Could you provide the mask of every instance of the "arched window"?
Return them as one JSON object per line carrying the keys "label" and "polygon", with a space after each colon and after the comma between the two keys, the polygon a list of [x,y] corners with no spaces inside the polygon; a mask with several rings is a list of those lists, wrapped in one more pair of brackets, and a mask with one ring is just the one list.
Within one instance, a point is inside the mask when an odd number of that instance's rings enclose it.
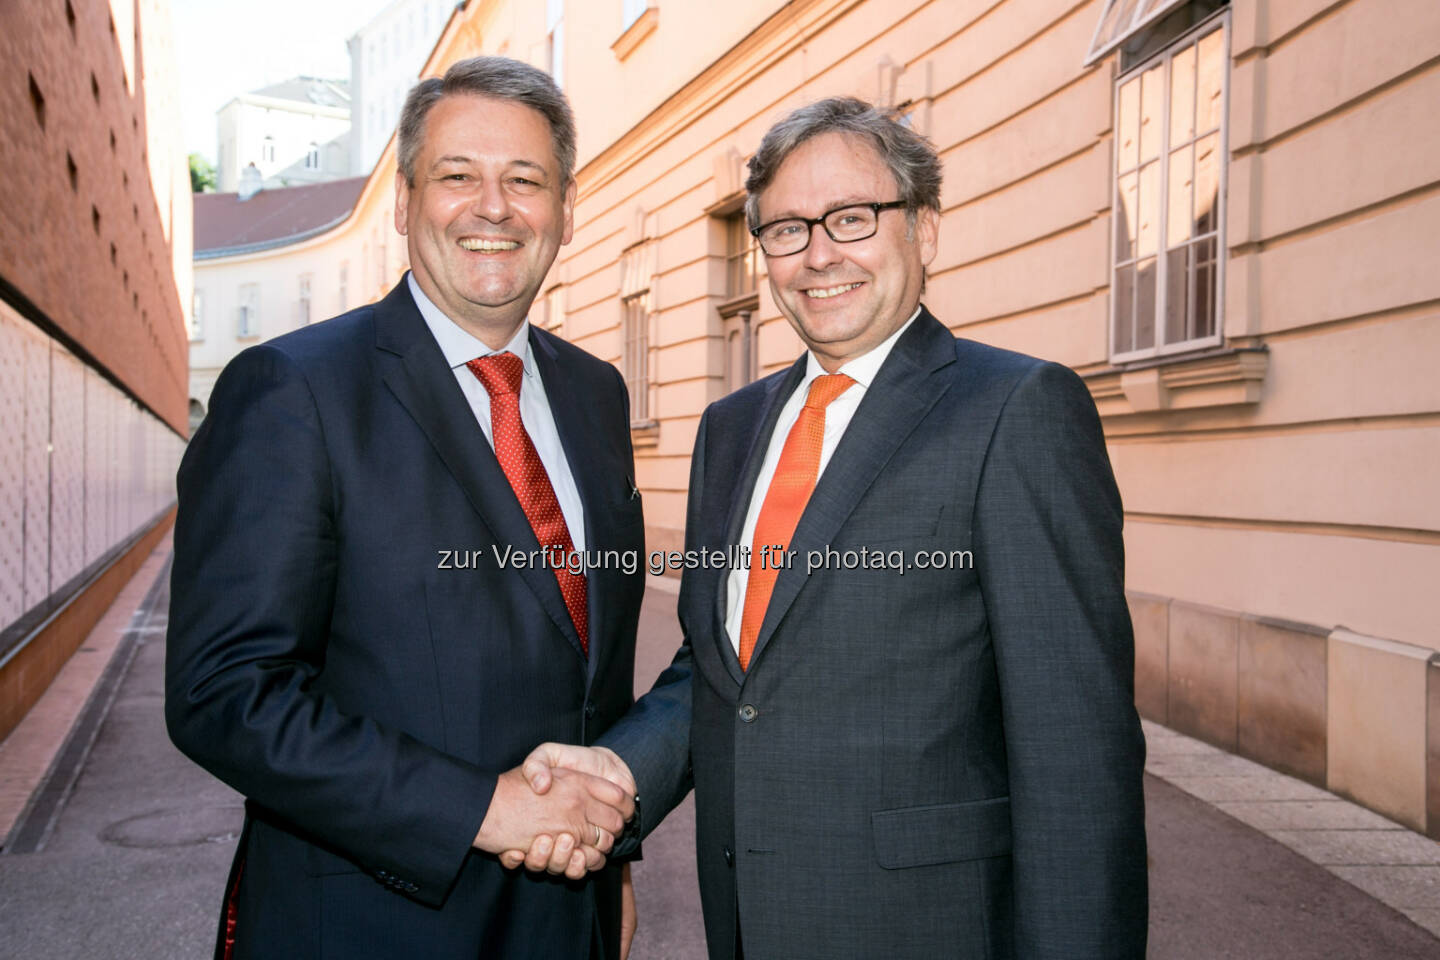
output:
{"label": "arched window", "polygon": [[320,169],[320,153],[318,144],[312,141],[308,147],[305,159],[305,169],[316,170]]}

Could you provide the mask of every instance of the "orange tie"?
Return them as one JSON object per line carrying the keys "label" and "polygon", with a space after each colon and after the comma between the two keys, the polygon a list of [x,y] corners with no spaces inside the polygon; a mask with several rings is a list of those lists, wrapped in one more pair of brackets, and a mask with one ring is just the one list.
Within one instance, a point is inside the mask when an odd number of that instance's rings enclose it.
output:
{"label": "orange tie", "polygon": [[[739,656],[740,667],[746,670],[778,576],[777,557],[787,548],[816,483],[824,435],[826,407],[856,381],[843,373],[819,376],[811,383],[803,408],[785,440],[778,463],[757,520],[750,560],[750,567],[742,616]],[[761,562],[765,546],[771,547],[767,562]]]}

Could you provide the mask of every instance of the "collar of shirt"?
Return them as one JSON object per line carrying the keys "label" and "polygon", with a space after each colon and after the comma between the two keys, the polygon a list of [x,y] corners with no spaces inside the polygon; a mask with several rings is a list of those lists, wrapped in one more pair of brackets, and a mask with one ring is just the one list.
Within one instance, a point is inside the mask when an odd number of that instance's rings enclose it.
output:
{"label": "collar of shirt", "polygon": [[509,342],[496,351],[460,327],[426,296],[414,278],[413,272],[407,272],[406,276],[409,289],[422,317],[440,348],[448,366],[453,370],[465,365],[473,358],[510,351],[521,358],[525,377],[529,380],[539,375],[528,340],[528,318],[524,321]]}
{"label": "collar of shirt", "polygon": [[[860,386],[862,391],[867,390],[898,339],[919,315],[921,307],[917,305],[916,309],[904,323],[886,339],[866,353],[843,364],[837,372],[848,375]],[[812,350],[807,355],[806,373],[796,392],[803,396],[812,381],[826,373]]]}

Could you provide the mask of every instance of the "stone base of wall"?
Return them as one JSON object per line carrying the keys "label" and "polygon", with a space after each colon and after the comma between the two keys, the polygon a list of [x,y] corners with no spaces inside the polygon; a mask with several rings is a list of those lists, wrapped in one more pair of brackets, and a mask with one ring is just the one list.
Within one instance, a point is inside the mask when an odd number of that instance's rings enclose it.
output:
{"label": "stone base of wall", "polygon": [[1440,839],[1440,653],[1409,644],[1357,634],[1342,627],[1328,629],[1229,611],[1133,592],[1128,597],[1136,634],[1136,709],[1149,719],[1355,800],[1399,822]]}
{"label": "stone base of wall", "polygon": [[143,535],[43,624],[0,669],[0,741],[8,735],[45,691],[59,671],[85,639],[121,590],[143,563],[174,522],[175,511],[172,507]]}
{"label": "stone base of wall", "polygon": [[[658,551],[684,551],[684,531],[679,529],[647,525],[645,531],[647,557],[642,559],[648,563],[649,556],[654,554]],[[678,577],[681,571],[667,569],[664,574]]]}

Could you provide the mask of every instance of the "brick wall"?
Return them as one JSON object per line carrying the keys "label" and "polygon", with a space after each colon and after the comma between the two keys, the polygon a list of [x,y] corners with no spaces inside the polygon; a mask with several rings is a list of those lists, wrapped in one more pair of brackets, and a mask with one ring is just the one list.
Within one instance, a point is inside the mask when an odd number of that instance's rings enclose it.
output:
{"label": "brick wall", "polygon": [[[152,187],[148,152],[142,32],[146,26],[138,8],[116,21],[109,4],[93,0],[35,0],[0,4],[0,142],[5,144],[5,165],[0,174],[0,278],[13,305],[73,345],[180,433],[187,432],[187,345],[167,229],[173,217],[169,186]],[[123,52],[119,30],[134,31]]]}

